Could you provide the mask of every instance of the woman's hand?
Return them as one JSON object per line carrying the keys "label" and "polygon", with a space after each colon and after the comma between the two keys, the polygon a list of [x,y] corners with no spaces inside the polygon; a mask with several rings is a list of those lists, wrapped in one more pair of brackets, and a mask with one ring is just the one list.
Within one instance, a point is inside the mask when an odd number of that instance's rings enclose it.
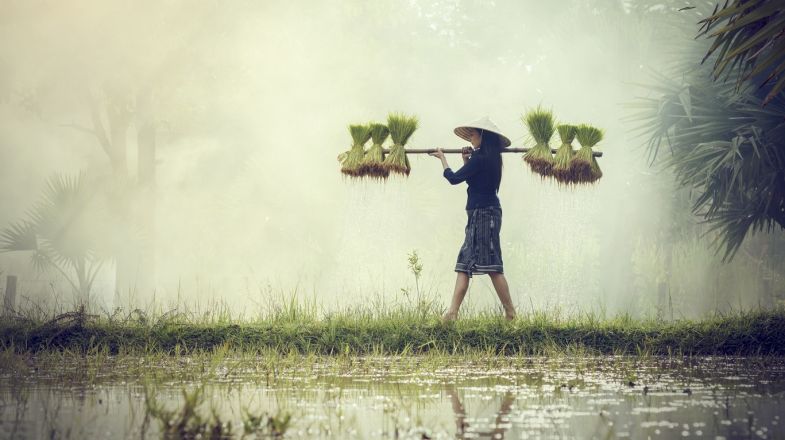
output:
{"label": "woman's hand", "polygon": [[462,156],[464,164],[467,163],[473,152],[474,151],[472,147],[463,147],[462,150]]}
{"label": "woman's hand", "polygon": [[449,167],[449,166],[444,155],[444,153],[441,148],[437,148],[435,152],[429,153],[430,156],[433,156],[439,158],[444,169],[450,168]]}

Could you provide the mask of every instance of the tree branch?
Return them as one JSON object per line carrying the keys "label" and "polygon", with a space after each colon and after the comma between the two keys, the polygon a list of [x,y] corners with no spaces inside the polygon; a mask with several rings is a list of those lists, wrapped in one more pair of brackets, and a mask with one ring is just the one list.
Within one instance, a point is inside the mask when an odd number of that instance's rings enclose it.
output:
{"label": "tree branch", "polygon": [[104,150],[112,160],[114,157],[111,143],[107,135],[106,131],[100,118],[100,113],[94,98],[90,94],[89,98],[90,112],[95,134]]}
{"label": "tree branch", "polygon": [[61,127],[70,128],[83,133],[91,135],[96,137],[96,138],[100,143],[100,139],[97,133],[93,130],[86,127],[81,126],[77,124],[72,123],[70,124],[60,124]]}

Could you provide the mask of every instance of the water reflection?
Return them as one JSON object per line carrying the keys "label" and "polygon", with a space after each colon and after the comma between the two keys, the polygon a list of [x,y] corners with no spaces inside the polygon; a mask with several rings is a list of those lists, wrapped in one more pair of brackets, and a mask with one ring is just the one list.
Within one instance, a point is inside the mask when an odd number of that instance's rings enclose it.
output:
{"label": "water reflection", "polygon": [[[182,390],[204,387],[203,415],[215,409],[222,420],[242,429],[245,409],[254,414],[291,413],[292,419],[287,438],[495,438],[679,438],[696,436],[734,438],[785,438],[785,428],[780,423],[780,408],[785,407],[785,362],[780,359],[753,360],[745,359],[609,358],[444,360],[437,365],[418,358],[368,358],[345,360],[326,359],[308,362],[297,360],[290,365],[270,365],[270,370],[257,360],[187,360],[182,358],[158,359],[159,366],[137,358],[108,358],[92,373],[83,362],[37,365],[28,370],[0,366],[0,438],[68,437],[157,438],[159,426],[145,419],[145,401],[140,378],[154,378],[157,399],[173,409],[183,406]],[[133,364],[151,373],[140,375]]]}
{"label": "water reflection", "polygon": [[469,439],[478,436],[485,436],[496,439],[504,439],[506,433],[512,425],[509,420],[508,416],[513,403],[515,399],[515,395],[511,391],[507,391],[503,397],[498,411],[497,411],[493,429],[489,430],[482,430],[472,429],[470,425],[467,421],[467,414],[456,389],[454,384],[446,384],[445,389],[446,393],[450,396],[452,409],[455,417],[456,429],[456,437],[461,439],[466,438],[467,431],[470,435]]}

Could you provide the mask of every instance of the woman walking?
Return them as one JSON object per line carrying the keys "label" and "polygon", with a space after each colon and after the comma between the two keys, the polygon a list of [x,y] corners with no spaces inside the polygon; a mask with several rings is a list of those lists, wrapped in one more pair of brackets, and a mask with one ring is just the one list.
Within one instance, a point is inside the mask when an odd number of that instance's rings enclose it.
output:
{"label": "woman walking", "polygon": [[487,116],[466,125],[454,129],[455,134],[471,143],[474,148],[466,147],[461,154],[465,165],[453,173],[440,149],[430,155],[440,158],[444,169],[443,175],[453,185],[466,181],[468,185],[466,209],[468,220],[465,230],[465,239],[459,253],[455,267],[457,278],[454,292],[450,307],[441,319],[446,321],[457,319],[458,311],[468,289],[469,281],[473,274],[488,274],[504,308],[506,319],[513,320],[516,313],[510,297],[508,284],[504,275],[499,236],[502,214],[501,206],[497,194],[501,182],[502,168],[501,150],[512,143]]}

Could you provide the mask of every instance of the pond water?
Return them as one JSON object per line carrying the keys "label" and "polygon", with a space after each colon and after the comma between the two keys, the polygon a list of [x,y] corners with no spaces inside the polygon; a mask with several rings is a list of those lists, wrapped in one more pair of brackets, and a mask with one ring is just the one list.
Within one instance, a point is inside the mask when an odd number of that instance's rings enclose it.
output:
{"label": "pond water", "polygon": [[[151,404],[179,413],[185,406],[185,393],[202,390],[196,411],[204,420],[212,416],[230,424],[235,438],[243,437],[243,420],[249,423],[249,415],[273,416],[285,438],[687,438],[785,438],[785,361],[776,358],[538,357],[339,357],[287,357],[276,360],[248,357],[199,358],[184,356],[162,358],[124,357],[17,357],[11,361],[5,356],[0,379],[0,438],[160,438],[164,429],[159,417],[149,415]],[[272,419],[267,418],[263,429],[249,429],[262,437],[271,433]]]}

